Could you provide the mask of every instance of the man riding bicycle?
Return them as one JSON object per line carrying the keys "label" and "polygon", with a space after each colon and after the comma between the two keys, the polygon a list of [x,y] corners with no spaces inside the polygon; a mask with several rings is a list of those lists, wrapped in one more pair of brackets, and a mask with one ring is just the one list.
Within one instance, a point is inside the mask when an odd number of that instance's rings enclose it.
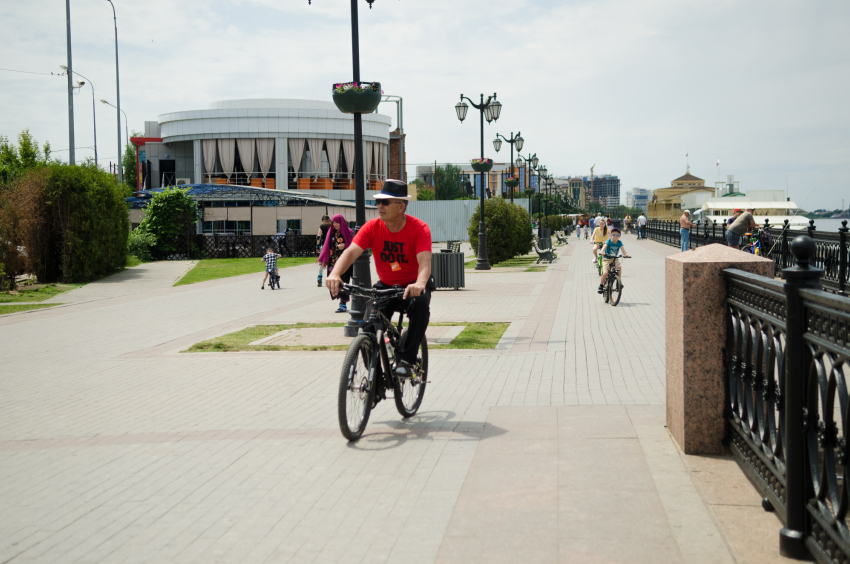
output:
{"label": "man riding bicycle", "polygon": [[337,295],[342,281],[338,273],[346,271],[367,247],[372,249],[379,281],[374,287],[380,289],[386,289],[396,285],[406,288],[402,298],[393,300],[384,311],[390,318],[396,309],[404,309],[408,318],[408,338],[404,344],[400,360],[395,370],[396,376],[406,378],[413,376],[413,368],[419,346],[425,334],[430,318],[430,292],[425,288],[431,275],[432,249],[431,233],[428,225],[420,219],[405,215],[408,197],[407,185],[400,181],[391,179],[386,181],[381,191],[373,196],[377,203],[379,217],[366,222],[357,232],[349,248],[340,256],[334,269],[326,280],[326,285],[333,295]]}

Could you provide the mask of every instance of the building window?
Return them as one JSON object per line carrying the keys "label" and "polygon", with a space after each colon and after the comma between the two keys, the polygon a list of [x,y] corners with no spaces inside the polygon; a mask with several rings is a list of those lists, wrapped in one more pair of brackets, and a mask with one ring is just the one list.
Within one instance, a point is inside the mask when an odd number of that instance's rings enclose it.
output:
{"label": "building window", "polygon": [[203,221],[203,233],[209,235],[217,234],[226,235],[251,235],[251,221]]}

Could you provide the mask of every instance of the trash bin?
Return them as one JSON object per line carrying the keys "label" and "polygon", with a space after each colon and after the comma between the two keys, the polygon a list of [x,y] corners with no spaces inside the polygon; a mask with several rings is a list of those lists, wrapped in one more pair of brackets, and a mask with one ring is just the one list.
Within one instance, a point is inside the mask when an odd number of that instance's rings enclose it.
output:
{"label": "trash bin", "polygon": [[538,245],[541,250],[550,249],[552,249],[551,237],[540,237],[538,240]]}
{"label": "trash bin", "polygon": [[432,273],[437,289],[459,289],[465,287],[464,254],[460,252],[456,253],[452,252],[441,252],[432,254]]}

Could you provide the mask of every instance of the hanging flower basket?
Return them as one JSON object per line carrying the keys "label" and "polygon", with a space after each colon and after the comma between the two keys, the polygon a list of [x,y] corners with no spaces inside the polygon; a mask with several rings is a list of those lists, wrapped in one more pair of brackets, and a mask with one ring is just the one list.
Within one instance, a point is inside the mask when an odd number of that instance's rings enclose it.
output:
{"label": "hanging flower basket", "polygon": [[519,186],[519,179],[515,177],[512,177],[505,180],[505,185],[510,188],[515,188]]}
{"label": "hanging flower basket", "polygon": [[493,160],[488,158],[475,158],[477,159],[472,159],[471,164],[474,171],[483,173],[484,172],[488,172],[492,169],[493,165]]}
{"label": "hanging flower basket", "polygon": [[332,94],[334,103],[341,112],[350,114],[359,113],[371,113],[376,110],[381,100],[382,91],[380,83],[376,82],[371,83],[365,82],[353,82],[349,83],[338,83],[333,85]]}

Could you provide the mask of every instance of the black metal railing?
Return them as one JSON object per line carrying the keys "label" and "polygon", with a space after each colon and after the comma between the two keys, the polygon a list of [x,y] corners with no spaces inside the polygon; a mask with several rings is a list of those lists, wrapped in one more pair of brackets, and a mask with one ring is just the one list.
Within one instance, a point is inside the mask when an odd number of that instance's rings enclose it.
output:
{"label": "black metal railing", "polygon": [[850,499],[846,474],[850,451],[846,435],[846,418],[850,417],[850,397],[847,386],[850,375],[850,298],[823,291],[820,280],[825,272],[817,267],[819,247],[811,237],[799,236],[788,245],[795,264],[783,270],[783,282],[734,269],[724,270],[727,292],[727,344],[725,348],[727,445],[734,457],[765,498],[764,509],[775,509],[784,526],[780,534],[780,553],[793,558],[813,558],[822,563],[850,562],[850,529],[846,520]]}
{"label": "black metal railing", "polygon": [[193,260],[209,258],[259,258],[266,254],[268,248],[272,248],[276,252],[285,257],[303,257],[318,256],[319,252],[316,246],[316,237],[312,235],[219,235],[195,235],[177,242],[173,246],[173,250],[166,252],[154,252],[152,257],[156,260]]}
{"label": "black metal railing", "polygon": [[[830,290],[847,296],[847,284],[850,273],[848,262],[848,232],[847,221],[842,221],[842,227],[835,232],[823,232],[816,229],[814,220],[810,220],[805,232],[815,243],[816,251],[811,260],[812,265],[823,270],[822,286]],[[800,230],[791,230],[787,221],[780,227],[769,225],[767,221],[759,228],[761,232],[761,255],[774,261],[779,271],[792,265],[793,261],[789,247],[789,241],[800,234]],[[689,248],[693,249],[710,244],[726,244],[726,223],[719,224],[713,220],[698,220],[690,231]],[[675,247],[681,247],[680,223],[676,220],[648,220],[646,227],[647,238]]]}

